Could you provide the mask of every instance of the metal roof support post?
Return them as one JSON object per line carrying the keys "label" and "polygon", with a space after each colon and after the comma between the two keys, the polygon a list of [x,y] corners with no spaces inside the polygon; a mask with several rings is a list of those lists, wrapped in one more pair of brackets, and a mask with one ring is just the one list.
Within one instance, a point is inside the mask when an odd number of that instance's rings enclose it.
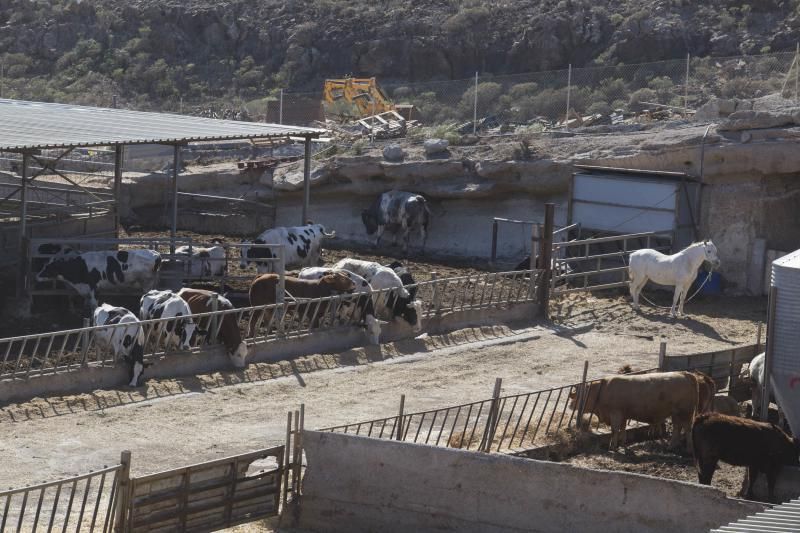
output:
{"label": "metal roof support post", "polygon": [[117,144],[115,147],[114,170],[114,187],[113,185],[114,203],[115,231],[115,236],[119,238],[120,214],[120,204],[122,174],[123,154],[123,145]]}
{"label": "metal roof support post", "polygon": [[19,245],[19,267],[18,272],[17,297],[24,295],[25,285],[25,277],[27,273],[28,260],[27,241],[27,186],[30,154],[26,151],[22,153],[21,186],[20,194],[21,202],[20,224]]}
{"label": "metal roof support post", "polygon": [[175,242],[177,230],[178,204],[178,174],[180,163],[180,145],[176,143],[174,146],[173,169],[172,180],[172,219],[170,236],[171,238],[170,249],[170,253],[175,254]]}
{"label": "metal roof support post", "polygon": [[310,200],[310,184],[311,162],[311,137],[307,136],[306,135],[304,143],[305,147],[304,152],[304,170],[303,168],[304,178],[302,218],[301,225],[305,225],[308,221],[309,206]]}

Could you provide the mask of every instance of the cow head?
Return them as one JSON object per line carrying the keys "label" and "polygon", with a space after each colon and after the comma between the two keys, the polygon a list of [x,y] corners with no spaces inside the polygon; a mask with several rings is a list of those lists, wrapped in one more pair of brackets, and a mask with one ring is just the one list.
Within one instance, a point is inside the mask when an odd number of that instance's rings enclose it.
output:
{"label": "cow head", "polygon": [[355,283],[344,273],[337,271],[333,271],[322,277],[319,281],[320,285],[327,286],[329,290],[341,293],[352,293],[355,289]]}
{"label": "cow head", "polygon": [[[37,281],[58,280],[63,280],[63,278],[68,261],[62,258],[55,258],[46,263],[37,274],[36,279]],[[69,261],[74,261],[78,259],[74,259]]]}
{"label": "cow head", "polygon": [[243,340],[233,351],[228,354],[231,361],[234,367],[238,369],[242,369],[246,367],[246,360],[248,353],[247,345]]}
{"label": "cow head", "polygon": [[[143,347],[141,342],[135,341],[127,355],[123,357],[128,366],[128,372],[129,386],[134,387],[138,387],[141,385],[144,374],[144,369],[152,365],[149,363],[145,363],[143,359]],[[126,335],[125,342],[131,342],[130,337]]]}
{"label": "cow head", "polygon": [[414,300],[404,304],[399,313],[402,318],[413,327],[413,332],[419,332],[422,328],[421,323],[422,311],[422,302],[419,300]]}
{"label": "cow head", "polygon": [[362,210],[361,217],[366,230],[368,235],[371,235],[378,231],[379,225],[378,217],[370,210]]}
{"label": "cow head", "polygon": [[329,238],[335,238],[336,236],[336,232],[334,231],[329,232],[331,233],[326,233],[325,228],[322,224],[313,224],[312,226],[315,232],[318,232],[322,237]]}
{"label": "cow head", "polygon": [[208,331],[200,328],[197,325],[191,318],[187,317],[188,318],[179,318],[175,321],[174,332],[178,343],[179,349],[186,351],[191,349],[193,339],[194,335],[208,335]]}
{"label": "cow head", "polygon": [[380,342],[381,326],[387,324],[387,322],[379,320],[372,314],[368,314],[365,318],[365,328],[369,341],[370,345],[378,345]]}

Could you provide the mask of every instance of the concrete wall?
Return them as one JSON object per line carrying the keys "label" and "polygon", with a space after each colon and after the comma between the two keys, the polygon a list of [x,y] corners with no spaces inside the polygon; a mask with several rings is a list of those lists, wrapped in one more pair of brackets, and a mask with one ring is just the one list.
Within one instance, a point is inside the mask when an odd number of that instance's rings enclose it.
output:
{"label": "concrete wall", "polygon": [[[567,212],[566,196],[550,197],[523,194],[471,199],[429,199],[432,216],[426,250],[440,256],[489,258],[491,253],[492,219],[496,217],[544,222],[544,204],[551,201],[556,203],[555,225],[561,226],[566,224]],[[341,195],[312,190],[311,197],[310,217],[314,222],[324,224],[327,228],[336,230],[338,239],[343,243],[374,244],[374,238],[367,235],[361,219],[361,211],[369,206],[377,195]],[[498,235],[498,257],[518,261],[530,252],[530,226],[501,224]],[[297,226],[301,220],[301,195],[294,193],[282,193],[277,199],[276,225]],[[381,245],[388,248],[392,242],[393,235],[387,232],[383,237]],[[411,251],[416,250],[422,244],[415,233],[411,241]]]}
{"label": "concrete wall", "polygon": [[[28,380],[0,380],[0,403],[25,400],[33,397],[57,394],[77,394],[103,388],[125,387],[128,381],[127,372],[124,365],[114,367],[90,367],[71,372],[32,377]],[[356,326],[322,331],[300,337],[266,342],[249,343],[248,362],[270,362],[289,359],[307,354],[337,352],[364,345],[368,342],[364,331]],[[145,378],[172,378],[228,369],[233,369],[222,345],[206,346],[190,356],[180,353],[174,353],[163,357],[145,370]],[[539,309],[533,304],[520,304],[506,310],[501,309],[448,313],[423,320],[423,331],[435,334],[462,328],[534,319]],[[408,324],[401,320],[396,320],[382,327],[381,342],[389,342],[417,336]]]}
{"label": "concrete wall", "polygon": [[379,531],[383,532],[430,531],[472,531],[479,532],[534,531],[675,532],[704,531],[765,509],[763,504],[730,499],[714,488],[634,474],[592,470],[565,464],[551,463],[502,455],[486,454],[347,435],[306,431],[302,438],[308,464],[299,511],[299,527],[322,531]]}

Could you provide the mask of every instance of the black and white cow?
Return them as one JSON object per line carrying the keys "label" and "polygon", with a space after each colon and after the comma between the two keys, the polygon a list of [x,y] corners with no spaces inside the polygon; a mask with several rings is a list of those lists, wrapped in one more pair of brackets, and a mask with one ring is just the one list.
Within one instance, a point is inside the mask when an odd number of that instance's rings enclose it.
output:
{"label": "black and white cow", "polygon": [[97,306],[96,291],[119,287],[143,290],[148,290],[154,286],[161,263],[161,257],[158,252],[145,249],[106,251],[96,251],[56,256],[43,266],[37,275],[37,281],[57,280],[62,281],[77,291],[79,295],[86,299],[92,309]]}
{"label": "black and white cow", "polygon": [[404,243],[403,250],[408,251],[411,232],[415,230],[420,233],[422,241],[422,249],[424,250],[430,218],[430,212],[424,197],[413,193],[395,190],[391,190],[380,195],[368,209],[362,211],[362,220],[368,235],[376,234],[376,246],[380,244],[381,238],[385,230],[393,231],[395,245],[399,233]]}
{"label": "black and white cow", "polygon": [[251,244],[283,244],[285,253],[285,268],[292,268],[310,266],[317,266],[320,256],[322,239],[335,237],[335,231],[327,234],[324,226],[320,224],[308,224],[300,227],[279,227],[266,230],[253,241],[242,241],[240,267],[244,269],[251,264],[256,264],[257,272],[261,274],[275,271],[274,263],[259,261],[259,259],[268,259],[274,256],[271,248],[247,246]]}
{"label": "black and white cow", "polygon": [[335,270],[345,270],[356,273],[366,279],[375,291],[396,288],[385,299],[385,304],[381,306],[379,301],[378,310],[379,315],[385,308],[392,318],[401,317],[413,327],[415,331],[421,331],[422,302],[415,300],[404,286],[402,280],[391,268],[372,262],[346,258],[333,265]]}
{"label": "black and white cow", "polygon": [[[349,319],[363,323],[371,344],[375,345],[379,344],[382,322],[377,319],[372,294],[372,285],[363,277],[347,270],[337,270],[349,278],[355,285],[354,294],[362,294],[353,301],[343,301],[339,310],[339,318],[343,320]],[[298,275],[298,279],[316,280],[335,271],[332,267],[309,267],[301,270]],[[355,304],[355,310],[351,306]]]}
{"label": "black and white cow", "polygon": [[204,247],[192,246],[190,251],[190,246],[181,246],[175,249],[175,256],[185,256],[187,259],[179,258],[178,260],[183,262],[183,270],[186,275],[193,277],[201,277],[220,276],[225,273],[226,259],[226,251],[224,247],[219,245],[215,245],[210,247]]}
{"label": "black and white cow", "polygon": [[113,326],[119,324],[130,324],[126,326],[111,327],[95,330],[94,334],[96,343],[100,348],[112,350],[116,361],[121,355],[128,366],[129,386],[135,387],[139,386],[145,367],[150,365],[144,363],[143,357],[145,340],[143,330],[138,319],[132,312],[125,308],[112,306],[105,303],[95,309],[93,315],[93,325],[98,326]]}
{"label": "black and white cow", "polygon": [[156,338],[160,340],[163,338],[166,347],[173,347],[183,350],[190,350],[194,334],[205,334],[206,332],[199,329],[191,317],[192,312],[187,302],[174,292],[167,290],[151,290],[140,299],[140,316],[143,320],[156,319],[176,319],[159,323]]}
{"label": "black and white cow", "polygon": [[35,257],[31,259],[31,271],[37,273],[49,262],[53,259],[59,257],[73,256],[78,254],[78,251],[69,246],[55,243],[44,243],[37,246],[36,255],[47,256],[45,257]]}

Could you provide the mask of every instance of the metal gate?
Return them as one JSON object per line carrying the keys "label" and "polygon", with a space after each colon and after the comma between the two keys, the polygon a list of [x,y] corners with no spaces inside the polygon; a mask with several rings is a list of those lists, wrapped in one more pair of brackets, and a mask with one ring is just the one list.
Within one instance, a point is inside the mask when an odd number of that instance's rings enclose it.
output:
{"label": "metal gate", "polygon": [[284,445],[132,479],[128,499],[127,513],[121,531],[140,532],[164,531],[207,532],[278,514],[282,482],[285,474],[284,461]]}
{"label": "metal gate", "polygon": [[666,251],[670,250],[669,237],[655,232],[646,232],[553,243],[553,270],[551,278],[551,295],[559,295],[577,292],[584,292],[628,286],[628,256],[634,251],[645,248]]}

